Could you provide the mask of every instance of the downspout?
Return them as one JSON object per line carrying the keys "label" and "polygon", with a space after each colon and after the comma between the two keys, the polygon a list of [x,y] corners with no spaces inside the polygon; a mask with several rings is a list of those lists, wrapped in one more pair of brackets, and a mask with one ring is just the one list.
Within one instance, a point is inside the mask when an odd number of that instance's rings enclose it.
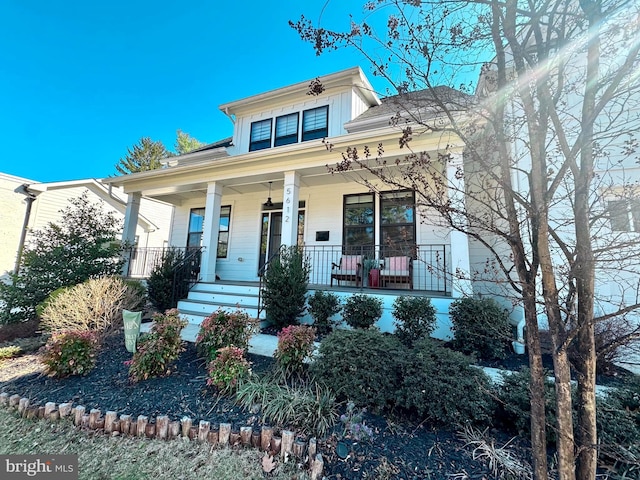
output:
{"label": "downspout", "polygon": [[28,190],[29,184],[24,184],[13,190],[17,193],[25,195],[26,207],[24,219],[16,257],[16,262],[14,270],[15,275],[19,275],[20,266],[28,227],[33,203],[36,198],[36,195]]}

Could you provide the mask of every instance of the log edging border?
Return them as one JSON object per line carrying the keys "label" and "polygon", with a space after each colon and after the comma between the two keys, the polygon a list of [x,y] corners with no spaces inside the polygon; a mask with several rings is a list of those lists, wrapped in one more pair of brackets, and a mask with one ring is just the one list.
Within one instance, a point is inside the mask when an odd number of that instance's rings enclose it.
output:
{"label": "log edging border", "polygon": [[284,429],[277,436],[272,426],[263,425],[258,431],[249,426],[244,426],[237,430],[232,430],[232,423],[220,422],[217,428],[208,421],[202,420],[196,423],[186,415],[180,420],[171,421],[167,415],[158,415],[153,422],[148,416],[140,415],[136,417],[126,414],[120,415],[114,411],[106,411],[103,417],[101,409],[90,409],[88,413],[85,406],[65,403],[46,402],[44,406],[31,404],[30,399],[16,394],[10,395],[6,392],[0,392],[0,406],[14,410],[23,418],[30,419],[42,418],[54,422],[64,419],[68,420],[77,428],[89,430],[100,431],[109,436],[121,436],[157,439],[167,441],[182,438],[218,447],[243,448],[256,448],[274,457],[278,456],[285,461],[292,457],[306,464],[311,480],[321,480],[324,467],[323,455],[317,451],[317,441],[315,437],[305,441],[297,439],[293,430]]}

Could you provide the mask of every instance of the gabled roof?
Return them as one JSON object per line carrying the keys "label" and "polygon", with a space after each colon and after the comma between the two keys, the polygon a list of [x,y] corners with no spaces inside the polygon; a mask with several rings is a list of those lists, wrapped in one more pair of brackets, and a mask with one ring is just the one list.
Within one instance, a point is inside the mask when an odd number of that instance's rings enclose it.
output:
{"label": "gabled roof", "polygon": [[349,133],[374,128],[388,126],[391,118],[398,115],[407,120],[418,120],[426,122],[443,116],[444,110],[454,113],[464,113],[475,103],[475,97],[447,86],[438,86],[433,88],[399,94],[383,98],[380,105],[373,106],[351,121],[346,123],[345,127]]}

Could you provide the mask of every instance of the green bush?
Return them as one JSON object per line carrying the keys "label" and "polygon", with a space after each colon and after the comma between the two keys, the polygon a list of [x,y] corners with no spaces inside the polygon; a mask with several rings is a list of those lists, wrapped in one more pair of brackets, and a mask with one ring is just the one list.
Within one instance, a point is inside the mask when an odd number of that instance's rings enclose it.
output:
{"label": "green bush", "polygon": [[[519,371],[503,375],[504,379],[502,384],[497,389],[496,413],[494,415],[495,423],[506,431],[515,433],[524,437],[529,437],[531,432],[530,425],[531,418],[530,413],[530,369],[523,368]],[[556,423],[556,415],[555,388],[553,382],[549,379],[549,375],[545,375],[545,402],[547,443],[555,445],[556,439],[555,429]]]}
{"label": "green bush", "polygon": [[142,308],[144,301],[140,288],[124,281],[119,277],[104,277],[88,280],[80,284],[57,291],[47,302],[42,314],[41,326],[47,331],[54,333],[58,333],[69,330],[78,331],[92,331],[102,338],[122,327],[122,313],[123,309],[134,310]]}
{"label": "green bush", "polygon": [[334,395],[331,391],[316,384],[302,384],[295,387],[276,383],[269,377],[253,378],[241,384],[236,395],[239,404],[248,410],[254,408],[257,403],[261,406],[261,411],[264,422],[278,427],[295,428],[299,429],[301,433],[323,437],[337,421],[337,412]]}
{"label": "green bush", "polygon": [[105,212],[101,203],[91,203],[86,193],[79,197],[70,200],[70,205],[61,211],[62,217],[58,223],[50,223],[41,230],[34,232],[30,235],[20,262],[19,275],[11,274],[11,283],[0,282],[0,324],[28,320],[36,317],[36,308],[53,292],[59,288],[79,284],[91,278],[116,275],[120,274],[123,263],[121,256],[122,248],[117,238],[121,230],[121,223],[112,212]]}
{"label": "green bush", "polygon": [[286,376],[293,374],[302,370],[305,359],[310,358],[315,347],[314,342],[316,332],[315,328],[308,326],[291,325],[282,329],[278,334],[278,342],[277,349],[274,356],[278,364]]}
{"label": "green bush", "polygon": [[397,394],[397,405],[411,416],[427,420],[431,423],[445,426],[467,424],[483,424],[488,422],[493,412],[493,406],[490,395],[490,381],[483,371],[472,366],[470,358],[462,354],[439,345],[436,340],[424,338],[416,342],[403,364],[402,382]]}
{"label": "green bush", "polygon": [[379,298],[362,294],[354,294],[347,299],[343,308],[343,318],[347,324],[353,328],[365,329],[369,328],[375,324],[382,314],[382,302]]}
{"label": "green bush", "polygon": [[[620,464],[619,473],[633,467],[637,476],[640,456],[640,379],[635,377],[623,387],[608,390],[603,397],[597,397],[597,425],[599,440],[599,447],[600,457]],[[630,475],[625,478],[632,478]]]}
{"label": "green bush", "polygon": [[506,357],[512,336],[512,330],[507,312],[494,300],[490,298],[462,298],[453,302],[450,307],[450,315],[454,337],[452,347],[467,354],[474,354],[480,359],[500,359]]}
{"label": "green bush", "polygon": [[218,350],[216,358],[210,362],[207,369],[208,373],[207,384],[215,386],[220,391],[224,393],[230,393],[236,390],[238,383],[249,376],[250,372],[250,365],[245,356],[245,350],[232,346],[228,346]]}
{"label": "green bush", "polygon": [[129,364],[129,377],[133,383],[155,377],[169,375],[171,371],[171,365],[183,350],[183,344],[180,334],[187,322],[180,319],[178,310],[169,310],[164,314],[156,314],[153,319],[154,323],[149,334],[141,336],[137,346],[137,350]]}
{"label": "green bush", "polygon": [[431,302],[430,298],[424,297],[400,296],[394,301],[392,313],[396,321],[394,322],[396,329],[395,333],[402,343],[410,347],[418,340],[424,338],[428,338],[434,330],[436,322],[435,309]]}
{"label": "green bush", "polygon": [[279,329],[286,326],[298,323],[298,318],[304,313],[306,306],[306,295],[308,287],[310,268],[309,260],[298,247],[292,246],[281,251],[279,255],[272,259],[263,277],[264,287],[262,294],[262,300],[266,313],[267,321]]}
{"label": "green bush", "polygon": [[339,399],[353,401],[356,405],[366,406],[378,411],[393,407],[402,373],[402,362],[407,354],[407,350],[394,335],[384,334],[376,330],[358,330],[337,330],[328,335],[321,343],[318,354],[310,369],[312,375],[319,381],[334,391]]}
{"label": "green bush", "polygon": [[329,334],[333,329],[333,323],[328,319],[332,316],[340,312],[341,308],[340,300],[338,296],[332,293],[319,290],[316,290],[313,295],[309,297],[307,301],[309,306],[309,310],[310,314],[314,320],[314,326],[319,334]]}
{"label": "green bush", "polygon": [[203,320],[195,343],[198,353],[208,361],[213,361],[217,356],[218,350],[225,347],[234,346],[244,350],[248,348],[249,341],[251,337],[258,329],[258,325],[256,321],[250,318],[248,314],[238,309],[234,313],[219,309]]}
{"label": "green bush", "polygon": [[184,254],[180,249],[174,248],[165,249],[159,262],[152,270],[147,281],[148,297],[150,302],[157,310],[162,311],[176,307],[176,301],[172,301],[174,275],[177,268],[184,259]]}
{"label": "green bush", "polygon": [[98,347],[98,338],[93,332],[87,331],[69,331],[62,333],[53,335],[44,347],[42,355],[42,361],[46,368],[47,373],[52,376],[61,377],[66,377],[72,375],[85,375],[94,368],[96,361],[96,355]]}

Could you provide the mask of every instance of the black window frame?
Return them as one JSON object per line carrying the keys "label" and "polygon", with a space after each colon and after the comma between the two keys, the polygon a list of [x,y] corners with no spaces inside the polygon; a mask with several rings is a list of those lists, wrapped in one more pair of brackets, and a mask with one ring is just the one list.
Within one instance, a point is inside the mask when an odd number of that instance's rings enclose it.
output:
{"label": "black window frame", "polygon": [[[217,258],[228,258],[228,253],[230,232],[232,205],[225,205],[221,206],[218,233]],[[222,222],[223,217],[228,219],[226,227],[226,230],[222,230],[223,227]],[[220,251],[222,245],[226,245],[226,249],[223,256]],[[222,242],[221,239],[221,235],[226,232],[226,241]],[[228,213],[224,214],[222,212],[228,209]]]}
{"label": "black window frame", "polygon": [[[383,256],[389,256],[406,255],[416,258],[416,240],[417,236],[416,219],[415,191],[408,189],[403,190],[385,191],[379,193],[379,219],[380,241]],[[385,222],[383,215],[386,207],[385,202],[390,201],[394,201],[399,194],[410,194],[410,202],[412,214],[412,220],[403,222],[392,222],[394,223]],[[385,230],[390,231],[393,229],[404,229],[409,232],[411,238],[407,238],[400,243],[395,243],[388,242],[389,235],[385,235]],[[404,203],[399,201],[395,203]]]}
{"label": "black window frame", "polygon": [[[371,192],[366,193],[348,194],[343,196],[343,209],[342,224],[343,228],[342,235],[343,236],[342,243],[343,254],[364,254],[368,253],[372,254],[375,248],[376,220],[376,209],[375,194]],[[371,223],[347,224],[347,210],[349,205],[361,205],[361,204],[371,203],[371,212],[369,216],[371,217]],[[361,230],[366,234],[362,236],[368,236],[367,229],[371,229],[372,233],[369,243],[365,244],[360,243],[356,245],[351,245],[348,240],[351,235],[350,232]],[[370,202],[366,202],[350,203],[348,200],[356,197],[370,197]]]}
{"label": "black window frame", "polygon": [[[274,137],[274,147],[282,146],[291,144],[298,143],[299,133],[300,126],[299,125],[300,117],[299,112],[295,112],[287,114],[276,117]],[[278,136],[279,122],[292,117],[295,117],[295,132],[289,134]]]}
{"label": "black window frame", "polygon": [[[302,128],[301,142],[324,138],[328,136],[329,108],[328,104],[323,106],[309,109],[303,111],[302,120]],[[320,111],[321,110],[325,110],[325,118],[326,120],[324,126],[320,128],[314,128],[309,130],[305,130],[306,116],[314,112]]]}
{"label": "black window frame", "polygon": [[[202,238],[204,225],[205,211],[205,207],[190,208],[189,220],[188,225],[187,240],[186,244],[187,248],[194,248],[201,247],[202,243]],[[200,230],[192,230],[194,218],[194,214],[198,214],[202,218]],[[192,237],[198,239],[196,243],[192,243]],[[201,211],[201,215],[195,212],[197,211]]]}
{"label": "black window frame", "polygon": [[[271,145],[273,133],[273,119],[271,118],[251,122],[250,136],[249,151],[256,151],[271,148]],[[269,127],[268,131],[269,135],[267,139],[253,140],[254,134],[254,129],[260,124],[265,124],[268,123]]]}

